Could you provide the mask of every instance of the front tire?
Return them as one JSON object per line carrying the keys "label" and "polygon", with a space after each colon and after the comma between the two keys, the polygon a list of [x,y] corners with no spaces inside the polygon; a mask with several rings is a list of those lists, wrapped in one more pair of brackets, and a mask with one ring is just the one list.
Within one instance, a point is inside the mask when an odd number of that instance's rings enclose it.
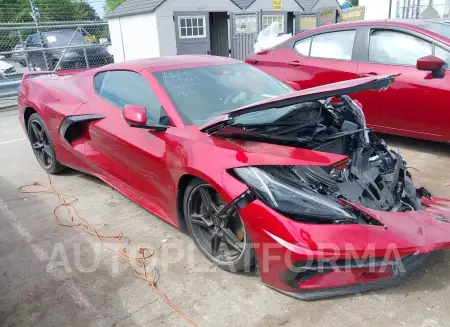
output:
{"label": "front tire", "polygon": [[212,262],[222,269],[233,272],[249,272],[255,261],[255,253],[248,233],[241,218],[235,209],[226,219],[219,219],[213,215],[226,205],[225,201],[221,197],[213,188],[212,186],[200,179],[195,179],[190,182],[185,191],[183,202],[183,212],[188,230],[194,242],[202,253]]}
{"label": "front tire", "polygon": [[28,137],[30,141],[33,151],[38,162],[44,170],[48,173],[52,174],[56,174],[64,170],[66,168],[56,160],[56,154],[54,150],[54,146],[52,141],[50,137],[50,134],[44,122],[40,116],[36,112],[29,117],[28,123]]}

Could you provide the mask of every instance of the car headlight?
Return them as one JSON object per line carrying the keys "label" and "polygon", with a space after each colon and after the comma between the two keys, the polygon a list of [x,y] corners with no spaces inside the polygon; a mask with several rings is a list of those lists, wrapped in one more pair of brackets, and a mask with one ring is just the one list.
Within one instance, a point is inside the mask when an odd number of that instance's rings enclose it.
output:
{"label": "car headlight", "polygon": [[274,174],[266,169],[258,167],[243,167],[232,169],[238,178],[244,182],[254,194],[258,198],[273,209],[292,219],[309,223],[357,223],[357,219],[355,215],[346,209],[337,202],[315,191],[300,183],[294,182],[287,175],[287,179],[280,174]]}

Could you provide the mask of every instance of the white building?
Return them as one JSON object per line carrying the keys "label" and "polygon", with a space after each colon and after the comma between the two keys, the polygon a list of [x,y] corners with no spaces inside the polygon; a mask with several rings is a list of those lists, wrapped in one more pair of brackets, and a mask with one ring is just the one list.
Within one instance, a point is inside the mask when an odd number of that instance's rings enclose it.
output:
{"label": "white building", "polygon": [[[322,16],[337,20],[337,11],[340,7],[338,0],[127,0],[106,16],[108,20],[112,44],[112,51],[116,62],[135,59],[182,54],[210,54],[244,59],[248,53],[253,52],[253,45],[260,30],[278,20],[281,24],[280,33],[298,33],[304,24],[300,24],[301,19],[308,22],[308,27],[314,27],[321,24]],[[324,8],[331,11],[331,15],[320,15],[320,10]]]}

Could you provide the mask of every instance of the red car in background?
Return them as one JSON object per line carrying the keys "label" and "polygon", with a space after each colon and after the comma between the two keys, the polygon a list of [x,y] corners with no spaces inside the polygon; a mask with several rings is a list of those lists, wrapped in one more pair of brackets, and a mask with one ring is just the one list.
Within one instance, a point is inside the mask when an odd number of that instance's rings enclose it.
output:
{"label": "red car in background", "polygon": [[249,55],[246,61],[289,85],[295,89],[303,89],[340,81],[375,75],[400,74],[388,90],[382,92],[366,91],[353,96],[362,103],[369,126],[380,132],[443,142],[450,142],[450,106],[448,102],[450,91],[450,72],[446,69],[450,63],[450,25],[439,21],[409,20],[381,20],[379,21],[365,21],[328,25],[296,35],[281,45],[262,53]]}

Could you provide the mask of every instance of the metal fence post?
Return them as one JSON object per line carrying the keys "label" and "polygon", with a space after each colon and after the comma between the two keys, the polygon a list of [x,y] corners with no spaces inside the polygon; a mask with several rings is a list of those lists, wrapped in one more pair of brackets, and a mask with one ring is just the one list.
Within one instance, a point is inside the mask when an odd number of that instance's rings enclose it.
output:
{"label": "metal fence post", "polygon": [[[90,68],[89,65],[88,57],[87,56],[86,47],[84,46],[85,44],[85,39],[84,37],[82,38],[83,42],[83,49],[82,47],[83,51],[86,65],[86,68]],[[80,33],[82,31],[80,27],[78,27],[77,30],[80,29]]]}
{"label": "metal fence post", "polygon": [[[20,43],[22,46],[23,50],[25,50],[26,45],[23,40],[22,34],[20,29],[18,29],[18,33],[20,41]],[[25,60],[26,65],[29,70],[30,70],[30,66],[28,60],[28,53],[26,52],[24,52]]]}

